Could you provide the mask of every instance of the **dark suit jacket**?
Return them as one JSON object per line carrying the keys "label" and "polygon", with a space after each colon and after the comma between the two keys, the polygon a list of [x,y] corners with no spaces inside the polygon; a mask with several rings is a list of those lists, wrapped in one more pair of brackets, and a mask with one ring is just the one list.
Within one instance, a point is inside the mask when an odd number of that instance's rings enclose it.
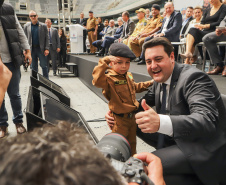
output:
{"label": "dark suit jacket", "polygon": [[185,33],[189,25],[189,24],[193,19],[192,15],[188,20],[185,26],[181,28],[181,37],[184,37],[184,33]]}
{"label": "dark suit jacket", "polygon": [[86,26],[87,22],[87,20],[88,19],[84,18],[80,20],[80,18],[79,18],[77,23],[83,26]]}
{"label": "dark suit jacket", "polygon": [[[43,53],[44,53],[44,50],[49,50],[49,43],[47,26],[43,23],[39,22],[39,38],[40,48]],[[30,44],[30,48],[32,51],[32,41],[31,26],[31,22],[29,22],[24,25],[24,30],[26,37],[27,35],[29,46]]]}
{"label": "dark suit jacket", "polygon": [[[202,182],[207,185],[218,184],[219,180],[225,176],[226,169],[226,162],[225,158],[226,152],[226,111],[219,92],[214,82],[208,75],[197,69],[187,65],[179,64],[175,64],[174,70],[172,75],[168,101],[169,114],[173,127],[173,138],[177,145],[181,150]],[[148,92],[142,99],[146,99],[147,104],[151,106],[156,106],[156,111],[160,113],[160,84],[156,82]]]}
{"label": "dark suit jacket", "polygon": [[122,34],[123,30],[123,24],[122,26],[117,28],[114,36],[115,39],[119,39]]}
{"label": "dark suit jacket", "polygon": [[[165,37],[168,39],[170,40],[168,41],[175,42],[179,42],[180,31],[182,26],[182,16],[180,12],[177,12],[175,11],[171,14],[169,22],[167,26],[167,29],[165,33]],[[162,30],[164,26],[164,24],[166,20],[166,18],[164,18],[163,21],[161,29],[156,33],[161,33]]]}
{"label": "dark suit jacket", "polygon": [[133,32],[135,28],[135,23],[130,19],[129,18],[128,23],[127,27],[125,22],[123,25],[123,32],[121,36],[122,39],[126,39],[131,35],[132,35]]}
{"label": "dark suit jacket", "polygon": [[53,50],[57,50],[55,49],[60,48],[60,41],[57,29],[56,28],[52,28],[51,26],[51,36],[52,46]]}

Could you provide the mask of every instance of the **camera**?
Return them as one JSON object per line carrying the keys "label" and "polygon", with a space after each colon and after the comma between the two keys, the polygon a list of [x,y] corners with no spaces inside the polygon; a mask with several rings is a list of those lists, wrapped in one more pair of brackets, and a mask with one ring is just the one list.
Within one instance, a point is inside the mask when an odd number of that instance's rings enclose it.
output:
{"label": "camera", "polygon": [[126,178],[127,182],[133,182],[137,183],[141,185],[145,181],[150,185],[155,185],[151,181],[146,174],[144,170],[144,163],[140,160],[133,157],[131,157],[131,148],[129,143],[126,138],[122,135],[117,133],[109,133],[102,138],[97,145],[97,147],[101,153],[102,152],[111,162],[112,166]]}

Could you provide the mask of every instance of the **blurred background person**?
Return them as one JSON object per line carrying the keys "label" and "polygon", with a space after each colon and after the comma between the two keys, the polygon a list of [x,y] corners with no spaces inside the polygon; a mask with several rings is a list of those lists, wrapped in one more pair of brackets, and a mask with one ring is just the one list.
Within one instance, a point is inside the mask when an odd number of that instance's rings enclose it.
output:
{"label": "blurred background person", "polygon": [[59,55],[59,66],[61,67],[65,67],[66,60],[67,44],[67,38],[64,33],[64,29],[62,28],[61,27],[59,31],[60,45],[60,52],[58,53]]}
{"label": "blurred background person", "polygon": [[103,37],[100,35],[99,35],[102,30],[103,30],[104,26],[104,24],[102,22],[102,18],[100,17],[98,17],[98,23],[97,36],[97,40],[99,40]]}
{"label": "blurred background person", "polygon": [[147,9],[149,8],[145,9],[145,17],[148,21],[151,17],[152,19],[152,16],[149,9]]}
{"label": "blurred background person", "polygon": [[186,16],[183,21],[182,23],[182,27],[180,33],[180,38],[184,38],[184,35],[187,30],[189,26],[189,24],[193,19],[193,7],[187,7],[185,15],[186,15]]}

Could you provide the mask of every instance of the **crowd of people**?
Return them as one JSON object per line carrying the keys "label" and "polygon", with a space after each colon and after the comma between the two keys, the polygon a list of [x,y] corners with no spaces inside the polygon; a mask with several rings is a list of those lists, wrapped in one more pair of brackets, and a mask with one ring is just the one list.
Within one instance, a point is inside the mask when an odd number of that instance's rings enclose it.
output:
{"label": "crowd of people", "polygon": [[[147,163],[147,172],[150,179],[157,185],[194,184],[201,185],[226,184],[225,172],[226,168],[225,156],[226,152],[226,111],[221,95],[212,79],[205,73],[189,65],[195,60],[195,45],[203,41],[216,68],[207,74],[220,74],[226,77],[226,68],[216,43],[220,41],[226,40],[226,6],[219,0],[210,0],[211,8],[204,10],[200,7],[187,7],[185,19],[183,21],[181,13],[175,10],[172,2],[166,2],[164,15],[160,15],[160,6],[154,3],[150,11],[141,8],[136,11],[138,21],[136,25],[131,19],[129,14],[126,10],[118,20],[118,28],[113,20],[104,20],[104,26],[101,18],[95,18],[93,12],[89,10],[89,19],[85,20],[83,12],[80,16],[79,23],[87,29],[87,34],[90,45],[90,54],[104,56],[93,70],[93,85],[102,88],[104,95],[109,102],[109,110],[105,116],[110,129],[125,136],[131,144],[132,154],[136,154],[136,135],[148,144],[156,148],[156,151],[152,154],[142,153],[134,156]],[[52,27],[51,19],[46,19],[45,23],[38,22],[38,13],[32,9],[29,13],[30,21],[21,28],[12,6],[1,1],[0,20],[0,44],[9,47],[2,47],[0,62],[0,138],[7,136],[8,116],[3,96],[8,92],[13,112],[13,121],[19,136],[1,141],[0,162],[1,160],[0,175],[1,184],[83,184],[106,184],[127,184],[103,156],[90,143],[83,132],[74,128],[72,124],[59,123],[56,127],[44,127],[27,134],[23,122],[23,116],[19,88],[21,72],[20,67],[25,61],[31,64],[33,70],[38,71],[38,60],[45,78],[49,78],[50,64],[49,60],[52,60],[53,75],[56,75],[58,55],[60,61],[59,65],[64,67],[66,60],[67,39],[63,29],[58,30]],[[131,61],[135,61],[139,64],[146,64],[147,70],[153,80],[145,82],[135,83],[132,74],[128,72]],[[177,64],[174,57],[178,55],[178,49],[170,43],[180,41],[186,41],[186,52],[180,56],[185,59],[185,64]],[[149,90],[140,100],[136,100],[135,93],[144,91]],[[155,110],[151,108],[155,106]]]}

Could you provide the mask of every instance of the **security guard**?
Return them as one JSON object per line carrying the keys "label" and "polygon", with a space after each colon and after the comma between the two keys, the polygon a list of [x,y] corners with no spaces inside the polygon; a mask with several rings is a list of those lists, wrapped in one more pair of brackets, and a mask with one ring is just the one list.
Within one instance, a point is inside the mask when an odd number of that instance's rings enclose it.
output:
{"label": "security guard", "polygon": [[98,22],[97,17],[96,19],[93,15],[93,11],[89,11],[89,19],[87,21],[87,26],[88,38],[90,45],[90,54],[95,54],[96,50],[96,47],[93,46],[92,43],[97,40],[97,34],[98,26]]}
{"label": "security guard", "polygon": [[136,60],[141,60],[138,58],[141,54],[142,48],[142,46],[144,42],[145,38],[153,34],[159,30],[160,30],[161,26],[162,26],[163,18],[160,14],[160,6],[156,4],[153,4],[151,11],[153,16],[148,22],[145,28],[141,32],[137,34],[137,36],[131,43],[131,49],[134,53],[138,59]]}
{"label": "security guard", "polygon": [[147,20],[145,18],[145,9],[141,8],[138,10],[136,10],[137,16],[139,20],[139,21],[136,26],[132,34],[129,38],[123,40],[124,45],[125,43],[131,50],[131,46],[130,44],[141,31],[143,31],[143,30],[147,24]]}
{"label": "security guard", "polygon": [[136,132],[137,126],[135,120],[135,112],[139,106],[135,93],[143,92],[150,86],[153,84],[153,80],[144,82],[135,83],[132,75],[129,71],[130,61],[136,57],[131,50],[127,46],[122,43],[115,43],[110,46],[109,52],[110,56],[105,57],[102,59],[100,59],[98,65],[94,68],[93,73],[93,80],[92,82],[96,87],[104,89],[101,91],[108,101],[109,108],[116,122],[112,128],[112,132],[116,132],[122,134],[127,138],[130,143],[132,151],[132,155],[136,153]]}

